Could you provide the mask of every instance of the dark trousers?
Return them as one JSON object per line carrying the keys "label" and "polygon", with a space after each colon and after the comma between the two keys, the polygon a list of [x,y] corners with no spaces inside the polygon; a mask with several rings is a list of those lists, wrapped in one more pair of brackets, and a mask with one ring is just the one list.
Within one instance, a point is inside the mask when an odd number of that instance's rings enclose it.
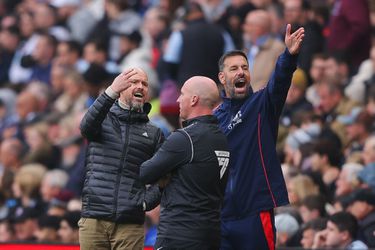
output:
{"label": "dark trousers", "polygon": [[245,218],[237,220],[226,221],[222,221],[221,234],[222,234],[221,243],[221,250],[235,250],[239,249],[244,250],[274,250],[275,248],[276,233],[274,219],[274,214],[272,209],[268,211],[263,211],[259,213],[253,214]]}
{"label": "dark trousers", "polygon": [[155,244],[154,249],[157,250],[219,250],[219,243],[221,242],[210,242],[212,243],[197,241],[188,241],[180,240],[165,238],[160,238],[158,237]]}

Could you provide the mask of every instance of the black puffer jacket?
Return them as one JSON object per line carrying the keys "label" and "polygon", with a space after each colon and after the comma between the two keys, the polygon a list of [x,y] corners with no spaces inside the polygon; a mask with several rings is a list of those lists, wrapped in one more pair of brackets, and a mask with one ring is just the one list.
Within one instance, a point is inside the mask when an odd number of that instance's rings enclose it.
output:
{"label": "black puffer jacket", "polygon": [[101,219],[122,223],[131,223],[142,224],[144,220],[143,202],[146,202],[146,210],[150,210],[160,202],[160,193],[157,186],[152,186],[146,190],[145,186],[139,181],[139,168],[142,162],[152,157],[161,144],[163,139],[161,130],[150,124],[147,115],[150,108],[150,104],[145,104],[145,113],[139,113],[123,109],[111,98],[103,92],[90,108],[82,120],[80,128],[83,136],[88,139],[89,143],[86,159],[86,177],[82,194],[82,217]]}

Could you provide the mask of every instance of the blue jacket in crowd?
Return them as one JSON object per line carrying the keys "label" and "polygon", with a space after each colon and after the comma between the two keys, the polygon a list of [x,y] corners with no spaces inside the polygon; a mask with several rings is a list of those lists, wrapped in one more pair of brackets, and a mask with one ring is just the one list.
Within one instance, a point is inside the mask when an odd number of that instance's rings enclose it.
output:
{"label": "blue jacket in crowd", "polygon": [[246,217],[256,212],[268,210],[272,208],[288,204],[288,196],[284,179],[282,173],[280,163],[276,151],[276,144],[279,120],[291,82],[292,75],[295,69],[298,56],[290,54],[287,49],[278,59],[274,72],[265,88],[256,92],[251,92],[247,98],[240,100],[226,98],[224,91],[223,102],[216,110],[215,114],[218,118],[220,123],[220,127],[227,136],[231,155],[229,175],[222,212],[222,220],[233,220]]}

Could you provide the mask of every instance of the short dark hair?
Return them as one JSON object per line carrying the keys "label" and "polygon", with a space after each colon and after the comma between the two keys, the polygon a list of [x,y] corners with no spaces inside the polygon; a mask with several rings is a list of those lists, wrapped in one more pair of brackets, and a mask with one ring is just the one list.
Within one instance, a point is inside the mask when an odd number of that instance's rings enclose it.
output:
{"label": "short dark hair", "polygon": [[70,52],[76,52],[80,57],[82,54],[82,47],[80,43],[76,41],[72,40],[64,42],[66,43],[68,47]]}
{"label": "short dark hair", "polygon": [[314,60],[319,59],[326,60],[328,57],[328,55],[323,53],[317,53],[313,55],[311,61],[312,62]]}
{"label": "short dark hair", "polygon": [[302,201],[301,205],[302,205],[306,207],[310,210],[314,210],[315,209],[319,211],[320,216],[325,216],[326,212],[325,210],[325,206],[326,200],[324,196],[319,194],[315,194],[317,195],[309,195],[305,197]]}
{"label": "short dark hair", "polygon": [[224,61],[229,57],[237,56],[241,56],[244,57],[248,62],[248,59],[246,53],[240,50],[233,50],[228,52],[227,52],[221,56],[218,63],[219,69],[219,71],[223,71],[224,67]]}
{"label": "short dark hair", "polygon": [[336,225],[340,232],[347,231],[348,231],[352,238],[353,239],[355,239],[357,235],[358,228],[358,224],[357,220],[351,213],[347,212],[337,212],[329,217],[328,220],[329,221]]}
{"label": "short dark hair", "polygon": [[41,228],[49,228],[53,229],[57,231],[59,229],[60,225],[61,218],[57,216],[46,215],[42,215],[42,216],[38,218],[38,226]]}
{"label": "short dark hair", "polygon": [[342,155],[339,148],[336,147],[335,143],[327,139],[320,139],[315,142],[315,145],[313,149],[313,153],[316,153],[322,156],[326,155],[330,164],[336,167],[340,167],[342,162]]}
{"label": "short dark hair", "polygon": [[89,44],[92,44],[95,48],[98,51],[103,52],[107,54],[108,49],[109,45],[107,42],[102,39],[91,39],[93,40],[89,40],[85,45],[85,46]]}

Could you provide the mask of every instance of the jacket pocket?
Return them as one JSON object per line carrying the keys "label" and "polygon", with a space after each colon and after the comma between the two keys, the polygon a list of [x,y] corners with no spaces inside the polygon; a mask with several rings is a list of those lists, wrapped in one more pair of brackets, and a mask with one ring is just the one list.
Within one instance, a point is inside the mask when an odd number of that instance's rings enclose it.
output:
{"label": "jacket pocket", "polygon": [[80,218],[77,224],[79,228],[82,228],[84,224],[85,223],[87,218]]}

